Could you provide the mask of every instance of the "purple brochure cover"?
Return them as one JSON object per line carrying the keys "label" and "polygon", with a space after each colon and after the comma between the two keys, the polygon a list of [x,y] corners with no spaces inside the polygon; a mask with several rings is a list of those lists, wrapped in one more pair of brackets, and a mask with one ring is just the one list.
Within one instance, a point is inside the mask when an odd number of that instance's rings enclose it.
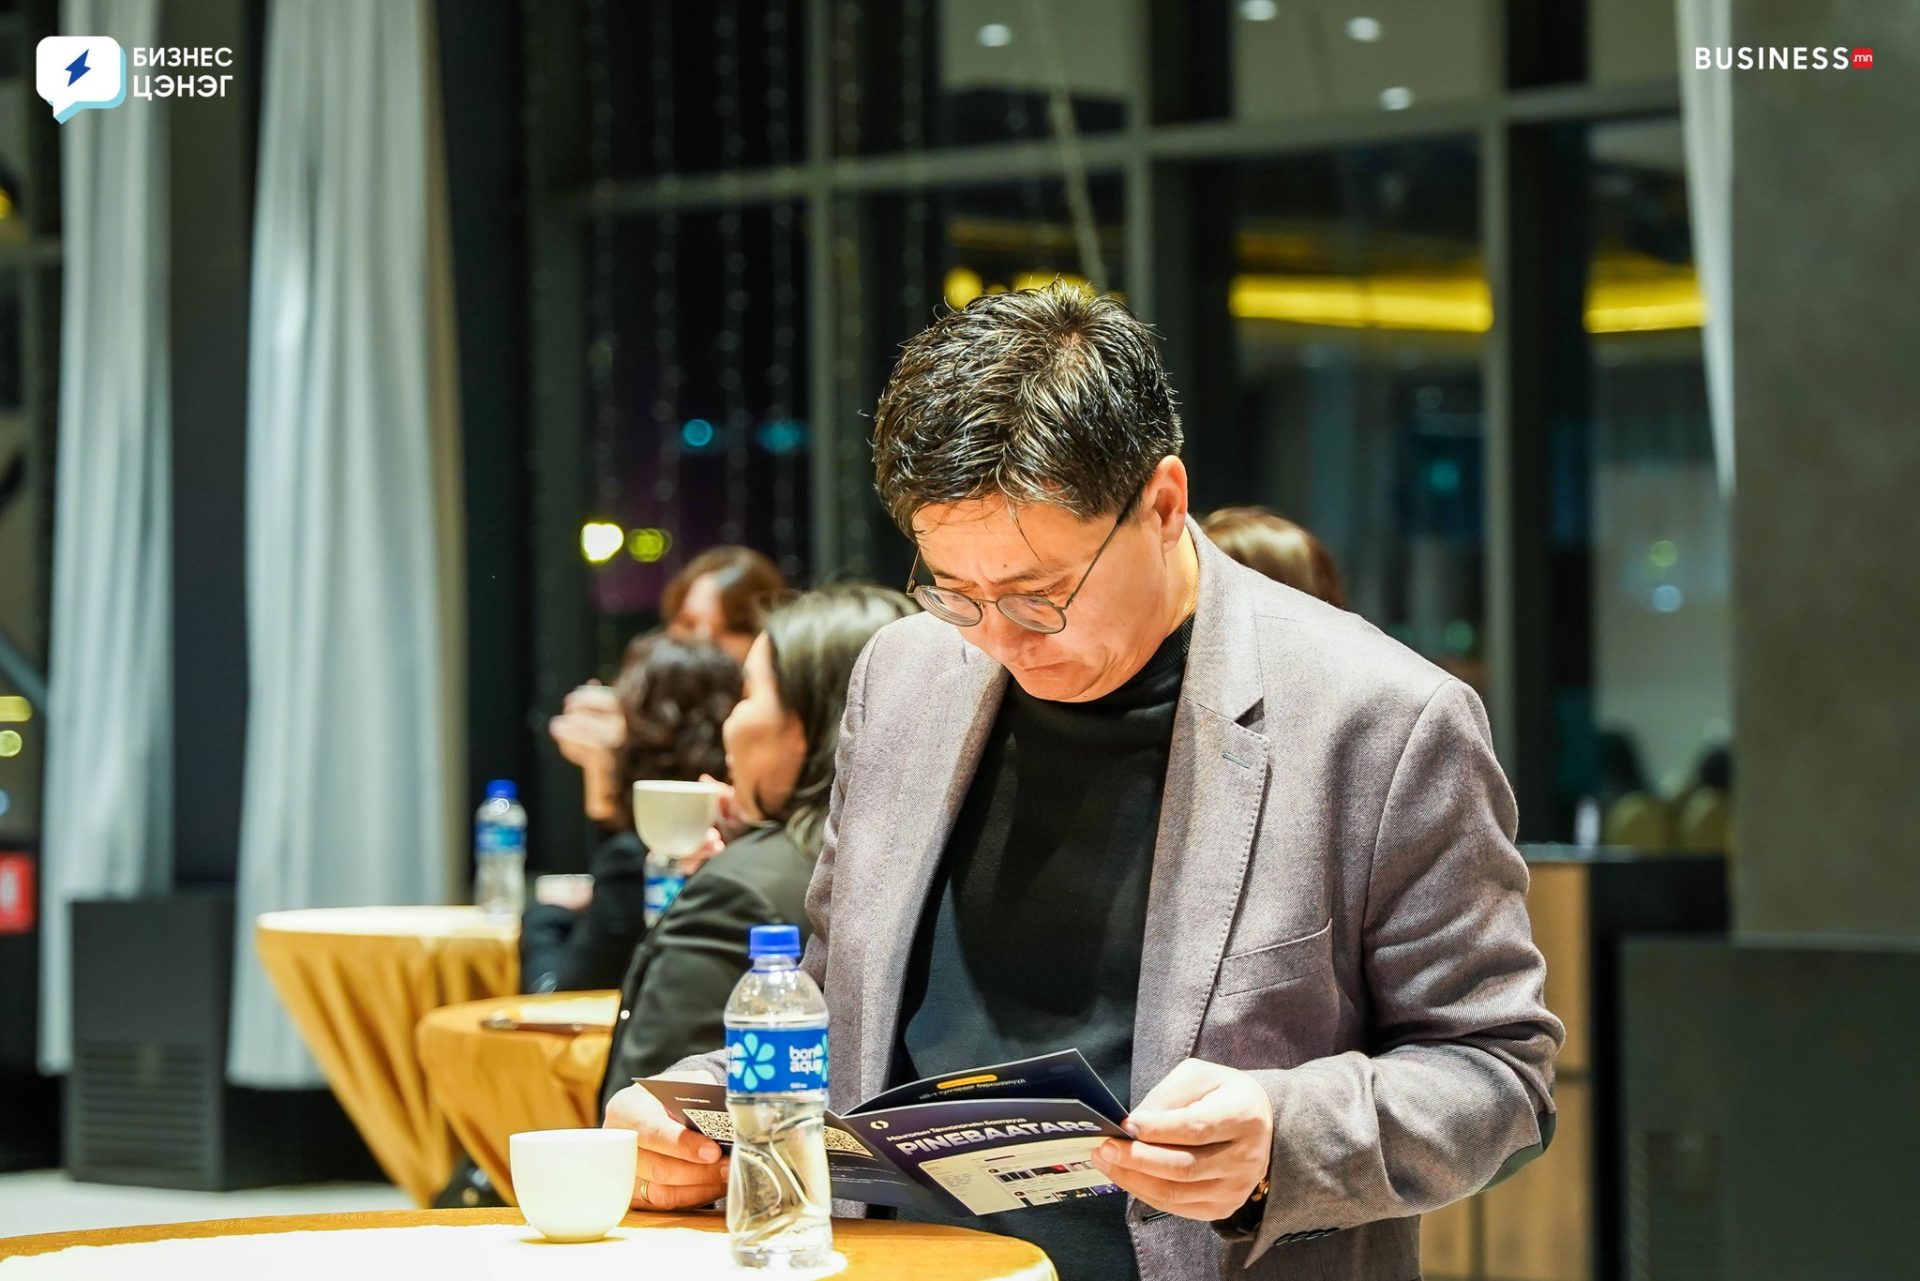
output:
{"label": "purple brochure cover", "polygon": [[[1108,1138],[1128,1138],[1119,1125],[1126,1111],[1076,1049],[930,1078],[887,1090],[846,1116],[825,1113],[825,1142],[835,1198],[906,1208],[940,1205],[954,1213],[983,1215],[1093,1196],[1122,1195],[1090,1162],[1091,1152]],[[731,1151],[733,1133],[723,1085],[644,1079],[638,1083],[659,1099],[672,1117]]]}

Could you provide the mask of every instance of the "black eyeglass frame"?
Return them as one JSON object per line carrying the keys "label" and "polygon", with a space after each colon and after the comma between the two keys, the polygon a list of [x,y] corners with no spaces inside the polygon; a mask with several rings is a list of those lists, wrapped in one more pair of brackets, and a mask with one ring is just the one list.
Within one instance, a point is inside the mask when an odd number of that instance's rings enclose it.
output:
{"label": "black eyeglass frame", "polygon": [[[1067,626],[1067,613],[1109,545],[1127,519],[1136,509],[1137,503],[1130,502],[1121,512],[1065,602],[1058,604],[1042,593],[1014,593],[984,600],[972,597],[953,589],[914,582],[921,559],[917,545],[905,592],[930,613],[957,627],[973,627],[984,621],[986,606],[991,605],[1016,626],[1041,634],[1057,634]],[[1007,608],[1007,602],[1022,602],[1051,611],[1058,618],[1058,625],[1051,627],[1036,626],[1032,620],[1018,616]],[[972,606],[976,616],[966,622],[956,617],[939,597],[957,598]],[[931,602],[922,592],[939,594]]]}

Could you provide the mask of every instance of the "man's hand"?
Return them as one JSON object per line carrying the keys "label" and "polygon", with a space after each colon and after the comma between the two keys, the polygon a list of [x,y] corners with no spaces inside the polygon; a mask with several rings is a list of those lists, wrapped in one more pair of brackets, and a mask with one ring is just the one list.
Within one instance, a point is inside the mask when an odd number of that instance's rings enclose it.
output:
{"label": "man's hand", "polygon": [[[635,1209],[673,1210],[706,1205],[726,1195],[730,1165],[717,1145],[703,1135],[673,1120],[657,1098],[637,1084],[621,1090],[609,1101],[603,1128],[626,1128],[638,1134],[638,1162],[631,1204]],[[680,1079],[712,1084],[711,1078],[689,1074],[663,1074],[659,1079]]]}
{"label": "man's hand", "polygon": [[1116,1184],[1148,1205],[1187,1218],[1209,1222],[1229,1217],[1245,1204],[1269,1168],[1273,1125],[1271,1100],[1257,1081],[1243,1070],[1189,1058],[1149,1092],[1123,1126],[1135,1138],[1109,1141],[1093,1152],[1093,1164]]}

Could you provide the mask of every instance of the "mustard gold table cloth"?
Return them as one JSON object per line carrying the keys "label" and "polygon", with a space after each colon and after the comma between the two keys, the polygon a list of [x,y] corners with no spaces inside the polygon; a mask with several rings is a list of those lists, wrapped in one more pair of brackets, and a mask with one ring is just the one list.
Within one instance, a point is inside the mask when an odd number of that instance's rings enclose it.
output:
{"label": "mustard gold table cloth", "polygon": [[515,992],[518,980],[517,923],[492,921],[473,907],[414,906],[319,909],[266,913],[256,919],[257,952],[280,997],[335,1094],[385,1173],[420,1205],[428,1205],[450,1176],[455,1154],[451,1133],[431,1094],[416,1051],[415,1030],[422,1016],[441,1006]]}
{"label": "mustard gold table cloth", "polygon": [[[495,998],[444,1007],[424,1015],[417,1030],[417,1049],[434,1097],[460,1143],[510,1204],[515,1202],[509,1167],[509,1136],[521,1131],[599,1126],[602,1120],[598,1097],[619,1006],[618,991]],[[496,1014],[526,1023],[590,1025],[578,1034],[486,1028],[485,1023]]]}

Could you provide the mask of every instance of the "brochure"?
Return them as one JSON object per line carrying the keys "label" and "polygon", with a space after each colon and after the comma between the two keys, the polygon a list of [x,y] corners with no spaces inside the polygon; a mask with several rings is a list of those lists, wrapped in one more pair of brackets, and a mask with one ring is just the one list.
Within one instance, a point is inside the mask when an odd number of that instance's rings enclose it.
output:
{"label": "brochure", "polygon": [[[1127,1112],[1076,1049],[919,1081],[892,1088],[845,1114],[825,1113],[825,1141],[834,1197],[873,1204],[981,1215],[1121,1192],[1089,1161],[1092,1151],[1109,1138],[1128,1138],[1120,1125]],[[639,1083],[660,1100],[674,1118],[731,1151],[732,1127],[724,1085],[645,1079]]]}

